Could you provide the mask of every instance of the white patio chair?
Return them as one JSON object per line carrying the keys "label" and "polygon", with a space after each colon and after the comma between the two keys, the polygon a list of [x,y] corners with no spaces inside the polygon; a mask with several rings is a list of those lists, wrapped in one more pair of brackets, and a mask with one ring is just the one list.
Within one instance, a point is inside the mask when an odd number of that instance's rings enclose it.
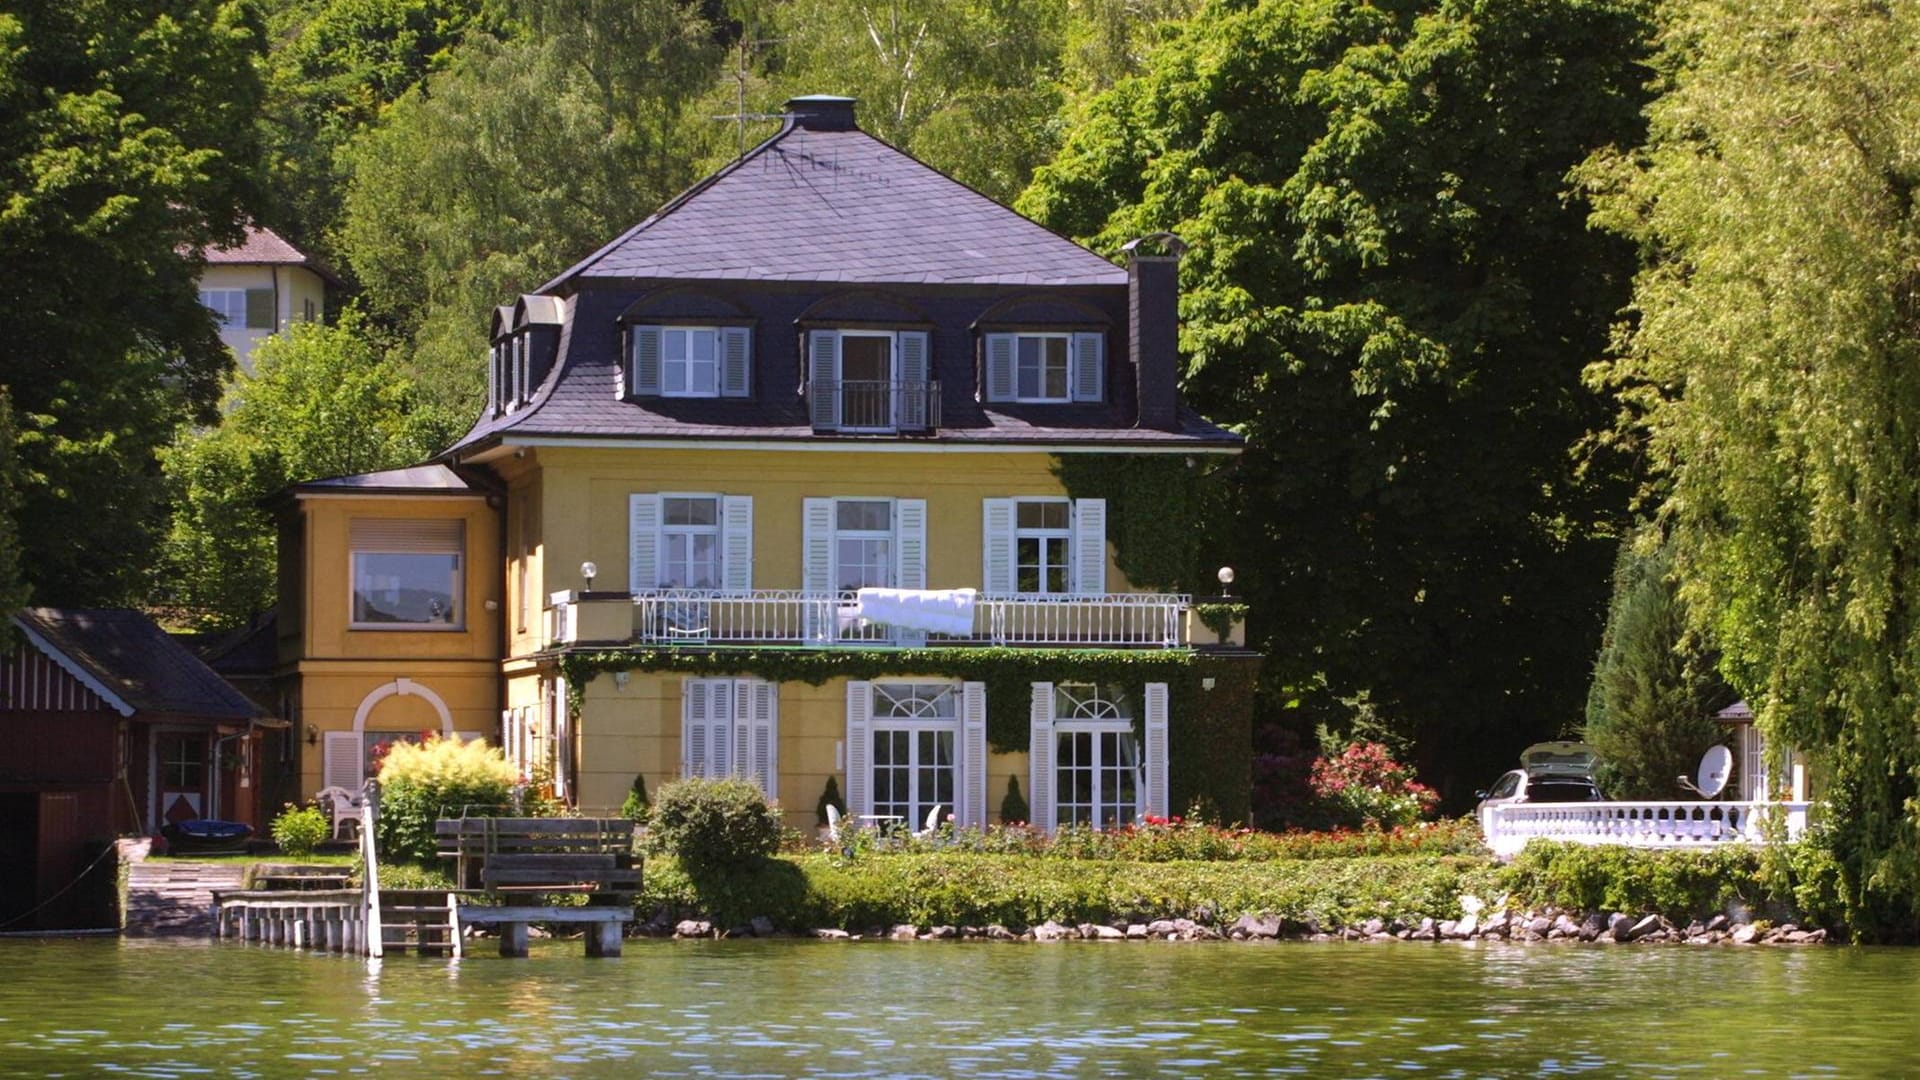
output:
{"label": "white patio chair", "polygon": [[828,838],[830,843],[836,844],[840,842],[842,834],[842,816],[837,806],[829,802],[825,807],[827,820]]}
{"label": "white patio chair", "polygon": [[351,825],[351,837],[357,837],[360,826],[360,802],[355,794],[342,787],[335,786],[322,789],[315,794],[316,802],[328,808],[332,818],[332,839],[342,839],[342,831]]}
{"label": "white patio chair", "polygon": [[936,804],[930,810],[925,820],[924,828],[913,833],[915,839],[924,840],[929,840],[933,838],[941,822],[945,808],[944,804]]}

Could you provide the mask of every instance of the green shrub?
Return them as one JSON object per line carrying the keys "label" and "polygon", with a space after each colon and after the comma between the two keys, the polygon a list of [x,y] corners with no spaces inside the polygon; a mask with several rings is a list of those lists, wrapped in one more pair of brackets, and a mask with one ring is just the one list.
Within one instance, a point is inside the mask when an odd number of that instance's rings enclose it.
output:
{"label": "green shrub", "polygon": [[620,816],[636,822],[644,821],[650,808],[650,801],[647,791],[644,774],[636,774],[635,778],[620,810]]}
{"label": "green shrub", "polygon": [[1677,923],[1729,911],[1826,926],[1841,924],[1837,867],[1823,851],[1805,842],[1763,848],[1731,844],[1698,850],[1645,850],[1612,845],[1593,846],[1536,841],[1528,845],[1507,870],[1514,904],[1535,907],[1552,905],[1574,910],[1661,914]]}
{"label": "green shrub", "polygon": [[1411,858],[1323,860],[1311,862],[1201,863],[1086,862],[950,852],[881,854],[854,860],[821,854],[771,860],[754,867],[691,873],[668,858],[650,862],[640,904],[735,926],[761,914],[790,929],[833,927],[854,930],[899,924],[1028,926],[1052,919],[1068,924],[1185,916],[1219,926],[1243,914],[1265,912],[1327,928],[1358,924],[1372,917],[1458,917],[1460,895],[1492,896],[1497,892],[1500,871],[1490,858]]}
{"label": "green shrub", "polygon": [[696,777],[672,781],[662,786],[649,815],[649,844],[654,850],[673,855],[690,868],[705,869],[749,865],[777,851],[781,837],[780,813],[766,801],[756,784],[742,779],[705,779]]}
{"label": "green shrub", "polygon": [[435,735],[420,743],[396,742],[384,758],[378,776],[380,788],[376,833],[384,858],[430,860],[436,852],[435,822],[442,817],[498,816],[511,813],[515,772],[502,753],[479,740],[467,742]]}
{"label": "green shrub", "polygon": [[302,856],[310,854],[329,834],[331,823],[326,813],[313,806],[295,807],[288,803],[284,811],[274,819],[270,826],[270,832],[276,844],[282,852],[289,855]]}

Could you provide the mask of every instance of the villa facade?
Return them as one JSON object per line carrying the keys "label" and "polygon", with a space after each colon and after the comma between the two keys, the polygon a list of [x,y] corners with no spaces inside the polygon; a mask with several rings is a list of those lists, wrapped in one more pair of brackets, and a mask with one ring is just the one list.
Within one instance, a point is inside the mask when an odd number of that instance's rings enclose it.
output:
{"label": "villa facade", "polygon": [[297,485],[282,509],[281,672],[297,730],[306,732],[301,790],[354,785],[373,770],[381,742],[428,730],[496,737],[526,777],[585,809],[617,808],[639,776],[650,790],[679,775],[745,775],[783,805],[790,826],[808,828],[830,779],[855,817],[920,824],[936,813],[968,826],[1001,820],[1015,782],[1033,823],[1107,826],[1185,810],[1193,799],[1246,803],[1248,694],[1260,658],[1243,648],[1242,608],[1137,588],[1120,568],[1108,497],[1065,488],[1056,468],[1072,454],[1185,462],[1197,483],[1241,442],[1180,403],[1176,357],[1178,240],[1140,243],[1122,267],[1024,219],[857,129],[850,99],[798,98],[777,134],[493,319],[487,408],[469,433],[434,462],[411,469]]}

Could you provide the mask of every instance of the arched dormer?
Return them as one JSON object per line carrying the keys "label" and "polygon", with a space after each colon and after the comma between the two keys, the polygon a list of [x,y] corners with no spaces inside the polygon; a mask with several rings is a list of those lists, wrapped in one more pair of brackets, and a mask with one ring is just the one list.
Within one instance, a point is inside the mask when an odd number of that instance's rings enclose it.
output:
{"label": "arched dormer", "polygon": [[536,389],[545,381],[557,358],[560,332],[566,316],[566,301],[559,297],[531,294],[519,297],[514,304],[496,306],[491,321],[490,332],[489,401],[494,415],[512,412],[530,402]]}
{"label": "arched dormer", "polygon": [[619,394],[626,400],[672,397],[700,398],[751,397],[754,374],[753,337],[755,319],[750,311],[731,297],[698,283],[654,290],[639,297],[620,315],[623,360]]}
{"label": "arched dormer", "polygon": [[1038,292],[1007,297],[981,314],[973,324],[977,347],[976,399],[984,402],[1038,404],[1105,401],[1109,380],[1111,319],[1102,309],[1079,299]]}

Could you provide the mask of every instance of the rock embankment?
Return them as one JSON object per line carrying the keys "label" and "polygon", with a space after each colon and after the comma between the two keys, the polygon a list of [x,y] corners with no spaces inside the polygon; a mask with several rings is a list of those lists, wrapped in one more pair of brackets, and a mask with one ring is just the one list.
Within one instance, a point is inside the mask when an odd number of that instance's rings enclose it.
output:
{"label": "rock embankment", "polygon": [[1185,918],[1166,918],[1137,922],[1065,924],[1050,920],[1033,927],[930,925],[903,924],[869,928],[857,933],[833,927],[785,933],[763,916],[739,927],[723,928],[704,920],[674,920],[663,911],[635,928],[641,935],[682,938],[803,937],[843,941],[877,940],[1122,941],[1184,941],[1225,940],[1247,942],[1283,940],[1445,942],[1484,941],[1616,944],[1765,945],[1811,945],[1828,941],[1826,929],[1803,928],[1792,923],[1740,922],[1723,913],[1681,926],[1655,914],[1561,912],[1551,908],[1540,912],[1471,911],[1457,919],[1371,919],[1357,926],[1324,926],[1314,920],[1248,913],[1225,925]]}

